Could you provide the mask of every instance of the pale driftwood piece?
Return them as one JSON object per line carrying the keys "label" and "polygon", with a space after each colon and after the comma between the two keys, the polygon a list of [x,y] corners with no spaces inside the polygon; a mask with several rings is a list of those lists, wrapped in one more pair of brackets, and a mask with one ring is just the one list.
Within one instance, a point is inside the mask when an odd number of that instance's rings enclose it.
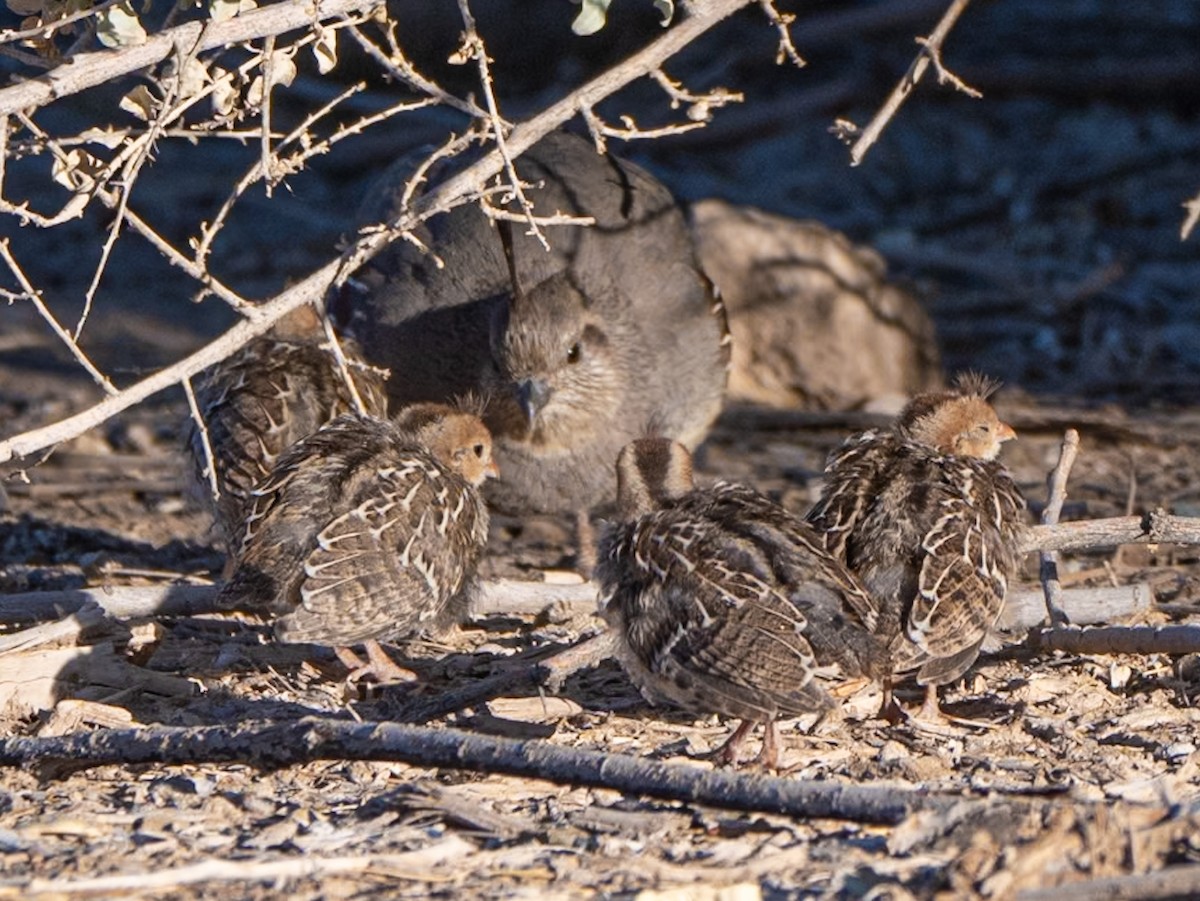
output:
{"label": "pale driftwood piece", "polygon": [[398,718],[406,722],[425,723],[469,707],[476,706],[516,688],[544,684],[553,692],[557,692],[566,678],[575,672],[596,664],[612,656],[615,646],[614,635],[606,631],[541,660],[513,664],[500,672],[420,702],[402,710]]}
{"label": "pale driftwood piece", "polygon": [[213,586],[183,585],[160,585],[156,586],[121,586],[109,588],[86,588],[48,592],[35,592],[0,595],[0,624],[24,625],[76,612],[93,603],[107,615],[124,620],[155,616],[187,616],[213,612],[217,588]]}
{"label": "pale driftwood piece", "polygon": [[10,651],[29,650],[44,645],[77,638],[85,631],[99,626],[106,618],[105,612],[96,604],[85,604],[79,610],[59,620],[9,634],[0,636],[0,655]]}
{"label": "pale driftwood piece", "polygon": [[1142,655],[1158,653],[1176,655],[1200,653],[1200,625],[1185,624],[1158,626],[1113,626],[1082,628],[1053,628],[1031,632],[1028,644],[1037,651],[1061,651],[1078,654],[1137,654]]}
{"label": "pale driftwood piece", "polygon": [[605,788],[621,792],[726,809],[765,812],[804,818],[825,818],[894,825],[916,810],[952,802],[924,791],[813,780],[780,778],[657,761],[631,755],[562,747],[538,740],[517,741],[450,729],[435,729],[384,722],[358,722],[320,718],[306,718],[292,722],[246,721],[236,725],[107,730],[46,738],[17,737],[0,740],[0,765],[17,766],[63,763],[79,766],[159,764],[245,763],[269,769],[322,760],[367,760],[400,762],[419,767],[506,774],[563,784]]}
{"label": "pale driftwood piece", "polygon": [[[21,886],[27,895],[48,894],[53,896],[91,894],[119,897],[204,883],[247,882],[275,884],[295,880],[364,873],[375,867],[388,870],[389,879],[420,881],[425,877],[435,878],[434,869],[470,856],[476,851],[475,845],[458,835],[449,835],[430,846],[407,852],[353,856],[319,857],[308,854],[270,861],[213,859],[174,868],[159,869],[148,873],[143,867],[129,873],[87,878],[33,879]],[[447,874],[440,870],[436,875],[439,880]]]}
{"label": "pale driftwood piece", "polygon": [[[1058,462],[1048,477],[1047,488],[1047,502],[1041,517],[1041,525],[1046,526],[1057,525],[1066,497],[1066,489],[1068,478],[1079,448],[1079,433],[1074,429],[1068,429],[1064,436]],[[1065,625],[1069,620],[1062,607],[1063,590],[1058,575],[1059,553],[1053,550],[1041,550],[1039,574],[1043,588],[1046,612],[1052,626]]]}
{"label": "pale driftwood piece", "polygon": [[1096,879],[1043,888],[1022,890],[1016,895],[1017,901],[1161,901],[1200,897],[1200,864],[1170,866],[1150,873]]}
{"label": "pale driftwood piece", "polygon": [[[1062,590],[1060,602],[1063,612],[1071,623],[1082,625],[1109,622],[1115,619],[1147,611],[1154,606],[1155,596],[1152,588],[1146,581],[1128,585],[1091,588],[1070,588]],[[1043,590],[1039,588],[1022,588],[1008,592],[1003,610],[996,624],[997,630],[1009,632],[1031,629],[1045,624],[1047,615]]]}
{"label": "pale driftwood piece", "polygon": [[54,708],[59,700],[77,693],[84,687],[99,687],[111,692],[132,689],[143,690],[166,697],[187,697],[197,694],[199,686],[188,679],[135,666],[118,654],[112,642],[107,641],[88,645],[59,648],[10,651],[0,656],[0,710],[14,704],[21,709],[37,712]]}
{"label": "pale driftwood piece", "polygon": [[1051,526],[1034,526],[1026,530],[1026,536],[1021,548],[1022,552],[1046,550],[1067,551],[1082,551],[1112,548],[1125,544],[1165,544],[1200,545],[1200,517],[1184,517],[1169,515],[1160,509],[1142,516],[1115,517],[1097,520],[1062,523]]}
{"label": "pale driftwood piece", "polygon": [[537,614],[549,607],[559,604],[595,611],[598,605],[598,586],[593,582],[582,582],[575,584],[557,584],[524,580],[500,579],[480,583],[471,611],[474,618],[502,614]]}

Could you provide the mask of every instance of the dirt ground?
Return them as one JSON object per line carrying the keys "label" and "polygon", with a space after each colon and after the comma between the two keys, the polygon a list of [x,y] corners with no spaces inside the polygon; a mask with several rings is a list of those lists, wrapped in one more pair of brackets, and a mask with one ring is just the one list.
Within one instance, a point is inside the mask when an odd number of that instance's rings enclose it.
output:
{"label": "dirt ground", "polygon": [[[962,799],[891,826],[745,813],[506,776],[375,762],[326,760],[264,772],[245,765],[0,768],[0,897],[297,898],[439,897],[636,897],[644,899],[1190,897],[1200,890],[1200,655],[1073,654],[1034,650],[1021,630],[1002,634],[943,705],[956,719],[940,731],[873,720],[879,691],[868,686],[847,697],[841,717],[785,722],[784,774]],[[1180,243],[1181,204],[1200,188],[1200,125],[1194,88],[1200,17],[1191,5],[1080,3],[1053,16],[1032,0],[969,9],[947,61],[986,95],[973,102],[931,89],[905,109],[867,164],[854,171],[825,130],[834,113],[865,121],[912,56],[911,36],[929,28],[941,10],[855,33],[833,27],[854,4],[834,4],[812,23],[809,70],[792,74],[770,68],[772,36],[757,18],[732,22],[733,35],[754,35],[743,59],[701,48],[672,74],[754,88],[744,108],[705,132],[633,149],[685,199],[714,196],[826,222],[875,247],[920,291],[937,325],[946,369],[974,366],[1008,381],[997,406],[1022,436],[1003,456],[1038,513],[1066,426],[1083,434],[1063,519],[1088,519],[1158,510],[1200,516],[1200,334],[1197,239]],[[0,735],[35,736],[129,724],[192,726],[319,716],[368,720],[402,717],[407,706],[597,630],[586,611],[549,614],[481,617],[445,641],[400,648],[420,687],[348,687],[332,654],[271,646],[258,625],[211,615],[98,623],[79,636],[24,649],[0,645]],[[106,585],[211,584],[225,560],[202,509],[184,490],[184,397],[167,392],[92,431],[0,484],[0,595]],[[647,706],[611,661],[571,676],[557,696],[524,690],[431,722],[475,731],[703,766],[731,725]],[[338,161],[300,177],[285,216],[253,198],[217,255],[226,279],[264,295],[323,260],[350,216],[346,202],[395,152],[388,142],[365,139]],[[107,281],[83,343],[120,384],[192,350],[230,322],[213,300],[197,306],[148,251],[131,244]],[[852,419],[783,424],[763,410],[728,409],[701,456],[700,477],[746,480],[800,511],[815,497],[824,455],[852,429]],[[99,396],[26,306],[0,309],[0,432],[6,437],[77,411]],[[1155,603],[1123,624],[1200,624],[1200,548],[1134,545],[1066,556],[1067,588],[1148,585]],[[568,522],[495,520],[484,576],[534,578],[570,567]],[[152,186],[161,220],[185,230],[240,172],[236,151],[220,148],[195,177]],[[60,265],[75,242],[103,240],[103,228],[85,220],[76,234],[35,234],[31,274],[68,316],[91,272]],[[514,69],[514,112],[546,98]],[[157,167],[184,164],[188,149],[164,145]],[[563,58],[562,80],[604,60]],[[1028,559],[1020,583],[1036,583],[1037,561]]]}

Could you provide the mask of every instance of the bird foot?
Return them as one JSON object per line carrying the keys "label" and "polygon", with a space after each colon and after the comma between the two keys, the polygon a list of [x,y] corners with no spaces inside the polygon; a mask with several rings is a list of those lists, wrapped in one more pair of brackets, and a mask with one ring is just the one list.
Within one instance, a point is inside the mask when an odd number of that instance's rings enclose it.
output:
{"label": "bird foot", "polygon": [[370,676],[378,685],[387,685],[411,683],[418,680],[417,674],[396,664],[376,641],[368,641],[363,645],[368,658],[366,663],[348,648],[337,648],[335,653],[339,659],[350,671],[346,679],[347,684],[354,684]]}
{"label": "bird foot", "polygon": [[737,767],[739,762],[737,753],[754,724],[749,721],[742,721],[725,742],[711,754],[711,758],[716,765]]}

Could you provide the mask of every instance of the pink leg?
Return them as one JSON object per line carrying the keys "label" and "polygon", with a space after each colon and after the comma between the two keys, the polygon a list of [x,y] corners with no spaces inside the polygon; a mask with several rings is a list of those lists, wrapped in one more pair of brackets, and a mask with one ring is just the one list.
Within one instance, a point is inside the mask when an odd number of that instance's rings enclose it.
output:
{"label": "pink leg", "polygon": [[738,762],[737,752],[754,725],[751,720],[743,720],[722,746],[713,753],[713,760],[720,765],[728,764],[736,767]]}

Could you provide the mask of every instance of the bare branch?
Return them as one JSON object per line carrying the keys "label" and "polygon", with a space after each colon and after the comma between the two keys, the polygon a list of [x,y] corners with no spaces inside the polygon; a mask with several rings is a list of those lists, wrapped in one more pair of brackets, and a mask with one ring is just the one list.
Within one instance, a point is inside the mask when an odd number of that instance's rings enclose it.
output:
{"label": "bare branch", "polygon": [[1061,651],[1078,654],[1169,654],[1176,655],[1200,653],[1200,624],[1157,626],[1117,626],[1078,628],[1063,627],[1040,630],[1030,634],[1029,643],[1032,648],[1043,651]]}
{"label": "bare branch", "polygon": [[379,5],[378,0],[322,0],[316,7],[308,4],[278,3],[245,12],[221,22],[190,22],[150,36],[144,44],[75,55],[45,75],[0,89],[0,116],[42,106],[54,100],[69,96],[127,74],[152,66],[166,58],[179,46],[194,47],[197,53],[309,27],[314,23],[354,14],[365,14]]}
{"label": "bare branch", "polygon": [[[850,151],[852,167],[859,165],[868,151],[877,141],[882,132],[923,76],[932,62],[940,76],[949,75],[940,63],[940,52],[943,43],[970,0],[951,0],[950,5],[932,33],[926,38],[917,39],[922,49],[876,115],[860,134],[852,122],[840,121],[835,125],[834,132],[844,139],[859,134],[857,138]],[[963,84],[955,78],[955,84]]]}
{"label": "bare branch", "polygon": [[1197,195],[1182,205],[1187,210],[1187,214],[1181,228],[1181,241],[1189,238],[1197,223],[1200,222],[1200,192]]}
{"label": "bare branch", "polygon": [[39,314],[66,346],[72,355],[102,389],[111,396],[118,396],[118,392],[106,376],[101,373],[84,353],[77,343],[56,319],[28,279],[11,252],[8,239],[0,239],[0,256],[13,274],[26,297],[35,307]]}
{"label": "bare branch", "polygon": [[779,33],[779,44],[776,55],[776,64],[780,65],[789,59],[795,67],[802,68],[807,65],[806,61],[800,56],[793,43],[790,31],[790,27],[795,20],[795,14],[790,13],[782,14],[776,9],[773,0],[760,0],[760,5],[770,21]]}

